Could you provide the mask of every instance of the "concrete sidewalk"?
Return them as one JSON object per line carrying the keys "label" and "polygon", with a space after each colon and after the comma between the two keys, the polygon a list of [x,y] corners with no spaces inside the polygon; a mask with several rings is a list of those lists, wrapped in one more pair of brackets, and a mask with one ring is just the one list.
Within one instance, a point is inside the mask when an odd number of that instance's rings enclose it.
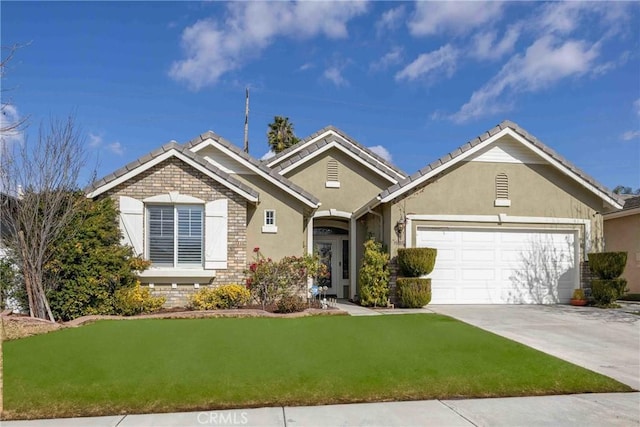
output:
{"label": "concrete sidewalk", "polygon": [[298,427],[307,426],[329,427],[340,426],[503,426],[640,426],[640,393],[631,393],[562,395],[554,396],[455,400],[437,400],[334,405],[308,407],[281,407],[160,414],[135,415],[24,421],[2,421],[2,427],[141,427],[252,426]]}

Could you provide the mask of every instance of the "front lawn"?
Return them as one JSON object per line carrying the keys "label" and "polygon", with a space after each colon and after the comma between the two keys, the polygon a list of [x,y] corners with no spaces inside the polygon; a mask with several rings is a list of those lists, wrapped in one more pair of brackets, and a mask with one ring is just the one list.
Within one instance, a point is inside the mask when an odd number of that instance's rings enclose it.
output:
{"label": "front lawn", "polygon": [[359,317],[325,316],[288,319],[280,318],[236,318],[102,321],[86,326],[4,343],[5,418],[26,418],[178,411],[280,405],[309,405],[346,402],[471,397],[484,397],[630,391],[628,387],[614,380],[444,316],[431,314]]}

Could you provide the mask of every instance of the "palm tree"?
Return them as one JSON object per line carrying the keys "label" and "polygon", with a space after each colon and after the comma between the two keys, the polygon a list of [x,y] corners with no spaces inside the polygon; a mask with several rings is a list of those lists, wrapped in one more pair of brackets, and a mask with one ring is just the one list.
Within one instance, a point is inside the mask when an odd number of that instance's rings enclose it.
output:
{"label": "palm tree", "polygon": [[289,121],[289,117],[275,116],[273,122],[269,124],[269,129],[267,133],[269,146],[276,154],[284,150],[289,147],[294,145],[300,141],[300,139],[296,137],[293,131],[293,124]]}

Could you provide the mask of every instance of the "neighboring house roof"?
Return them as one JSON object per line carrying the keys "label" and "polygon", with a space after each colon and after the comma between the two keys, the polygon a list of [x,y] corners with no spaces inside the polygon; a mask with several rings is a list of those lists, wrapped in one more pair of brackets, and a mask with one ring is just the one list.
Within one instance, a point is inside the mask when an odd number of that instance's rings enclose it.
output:
{"label": "neighboring house roof", "polygon": [[212,141],[220,148],[237,161],[257,174],[270,181],[275,185],[304,203],[314,209],[320,206],[320,201],[313,195],[295,184],[272,169],[268,167],[242,150],[234,144],[226,140],[212,131],[209,131],[204,133],[184,144],[184,148],[189,151],[196,152],[205,147]]}
{"label": "neighboring house roof", "polygon": [[604,220],[613,219],[633,215],[640,214],[640,196],[632,196],[624,199],[623,204],[624,204],[623,209],[607,213],[603,216]]}
{"label": "neighboring house roof", "polygon": [[396,183],[408,177],[404,172],[366,147],[360,144],[340,130],[332,126],[327,126],[283,151],[265,161],[267,165],[282,174],[302,164],[333,146],[337,147],[355,159],[391,182]]}
{"label": "neighboring house roof", "polygon": [[252,202],[257,202],[259,199],[259,193],[213,165],[197,154],[174,141],[172,141],[149,153],[95,182],[85,190],[87,197],[93,198],[126,181],[145,171],[159,163],[172,157],[176,157],[200,171],[230,189]]}
{"label": "neighboring house roof", "polygon": [[621,208],[621,202],[612,192],[532,135],[515,123],[507,120],[423,168],[406,179],[390,187],[379,194],[375,199],[357,213],[361,214],[381,203],[385,203],[405,194],[439,173],[466,159],[495,141],[508,134],[521,143],[527,146],[538,155],[586,188],[597,195],[614,208]]}

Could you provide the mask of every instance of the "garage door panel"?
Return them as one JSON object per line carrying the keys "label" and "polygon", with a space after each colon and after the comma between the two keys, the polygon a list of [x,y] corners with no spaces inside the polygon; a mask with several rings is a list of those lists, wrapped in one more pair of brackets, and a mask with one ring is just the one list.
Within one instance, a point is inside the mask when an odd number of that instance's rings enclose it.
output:
{"label": "garage door panel", "polygon": [[578,272],[575,263],[575,231],[515,230],[479,230],[460,229],[434,230],[425,228],[417,230],[416,239],[417,245],[438,248],[435,268],[432,274],[432,303],[469,303],[484,304],[507,303],[545,303],[568,302],[577,282]]}

